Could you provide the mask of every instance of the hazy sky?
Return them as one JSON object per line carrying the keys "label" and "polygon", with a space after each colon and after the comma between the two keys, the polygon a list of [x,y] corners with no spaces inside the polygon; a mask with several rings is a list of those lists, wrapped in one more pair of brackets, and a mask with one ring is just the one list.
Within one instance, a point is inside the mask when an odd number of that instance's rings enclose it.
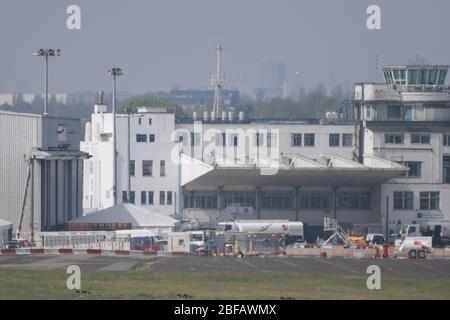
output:
{"label": "hazy sky", "polygon": [[[175,85],[185,88],[208,87],[210,73],[214,68],[214,54],[209,48],[218,42],[230,49],[223,54],[228,87],[238,87],[250,93],[259,83],[259,62],[272,60],[286,62],[286,77],[289,81],[297,70],[307,87],[322,82],[333,85],[348,80],[353,82],[381,80],[375,69],[375,57],[378,52],[380,64],[403,64],[420,52],[431,63],[450,63],[450,42],[448,36],[450,0],[397,0],[393,1],[359,0],[108,0],[0,0],[0,92],[38,92],[43,88],[43,60],[31,55],[39,47],[62,48],[62,56],[51,60],[50,70],[51,92],[71,92],[83,90],[108,90],[111,85],[105,70],[114,65],[122,67],[126,74],[120,80],[120,89],[137,93],[167,89]],[[381,5],[382,30],[369,31],[366,26],[366,9],[371,4]],[[66,8],[73,3],[81,7],[81,30],[67,30],[66,25]]]}

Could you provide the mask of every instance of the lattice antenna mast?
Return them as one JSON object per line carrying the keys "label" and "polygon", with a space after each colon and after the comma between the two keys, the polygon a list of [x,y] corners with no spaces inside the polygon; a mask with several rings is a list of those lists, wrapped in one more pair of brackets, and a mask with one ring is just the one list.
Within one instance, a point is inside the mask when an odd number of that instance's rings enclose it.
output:
{"label": "lattice antenna mast", "polygon": [[225,83],[223,68],[222,63],[222,54],[223,48],[221,45],[217,45],[215,49],[216,49],[216,72],[213,76],[212,80],[210,85],[214,87],[214,94],[213,113],[215,118],[220,119],[222,114],[222,109],[221,92],[222,88]]}

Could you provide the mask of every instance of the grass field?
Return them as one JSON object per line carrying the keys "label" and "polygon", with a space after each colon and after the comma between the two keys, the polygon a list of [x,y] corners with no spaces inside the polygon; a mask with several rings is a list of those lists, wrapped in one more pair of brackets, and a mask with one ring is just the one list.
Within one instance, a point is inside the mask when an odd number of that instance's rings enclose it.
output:
{"label": "grass field", "polygon": [[295,273],[260,272],[256,273],[177,273],[155,272],[145,269],[124,272],[110,271],[93,271],[83,272],[81,278],[81,293],[66,289],[66,280],[69,275],[62,271],[34,271],[0,270],[0,299],[279,299],[283,298],[300,299],[450,299],[450,279],[424,279],[400,277],[396,278],[382,278],[381,290],[367,290],[366,285],[366,277],[360,276],[307,275]]}

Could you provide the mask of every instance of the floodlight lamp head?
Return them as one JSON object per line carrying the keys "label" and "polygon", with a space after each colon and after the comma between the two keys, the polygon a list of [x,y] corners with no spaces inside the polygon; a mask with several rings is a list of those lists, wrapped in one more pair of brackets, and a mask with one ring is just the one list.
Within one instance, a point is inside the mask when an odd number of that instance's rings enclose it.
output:
{"label": "floodlight lamp head", "polygon": [[112,68],[112,69],[108,71],[108,75],[109,74],[113,76],[119,76],[123,75],[123,72],[121,68],[116,67]]}

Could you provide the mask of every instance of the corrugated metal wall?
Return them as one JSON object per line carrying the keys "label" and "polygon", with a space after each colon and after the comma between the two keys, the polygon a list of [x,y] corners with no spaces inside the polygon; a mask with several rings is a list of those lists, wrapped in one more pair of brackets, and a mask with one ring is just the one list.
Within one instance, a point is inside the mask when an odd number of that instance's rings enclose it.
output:
{"label": "corrugated metal wall", "polygon": [[[12,222],[16,231],[18,223],[24,193],[28,170],[27,160],[33,147],[39,147],[43,144],[41,140],[42,134],[42,118],[38,115],[10,113],[11,112],[0,112],[0,218]],[[40,190],[33,189],[34,200],[34,217],[40,216]],[[28,232],[29,227],[31,220],[29,214],[24,218],[24,231]],[[40,175],[36,169],[35,174],[33,178],[35,183],[40,181]]]}

